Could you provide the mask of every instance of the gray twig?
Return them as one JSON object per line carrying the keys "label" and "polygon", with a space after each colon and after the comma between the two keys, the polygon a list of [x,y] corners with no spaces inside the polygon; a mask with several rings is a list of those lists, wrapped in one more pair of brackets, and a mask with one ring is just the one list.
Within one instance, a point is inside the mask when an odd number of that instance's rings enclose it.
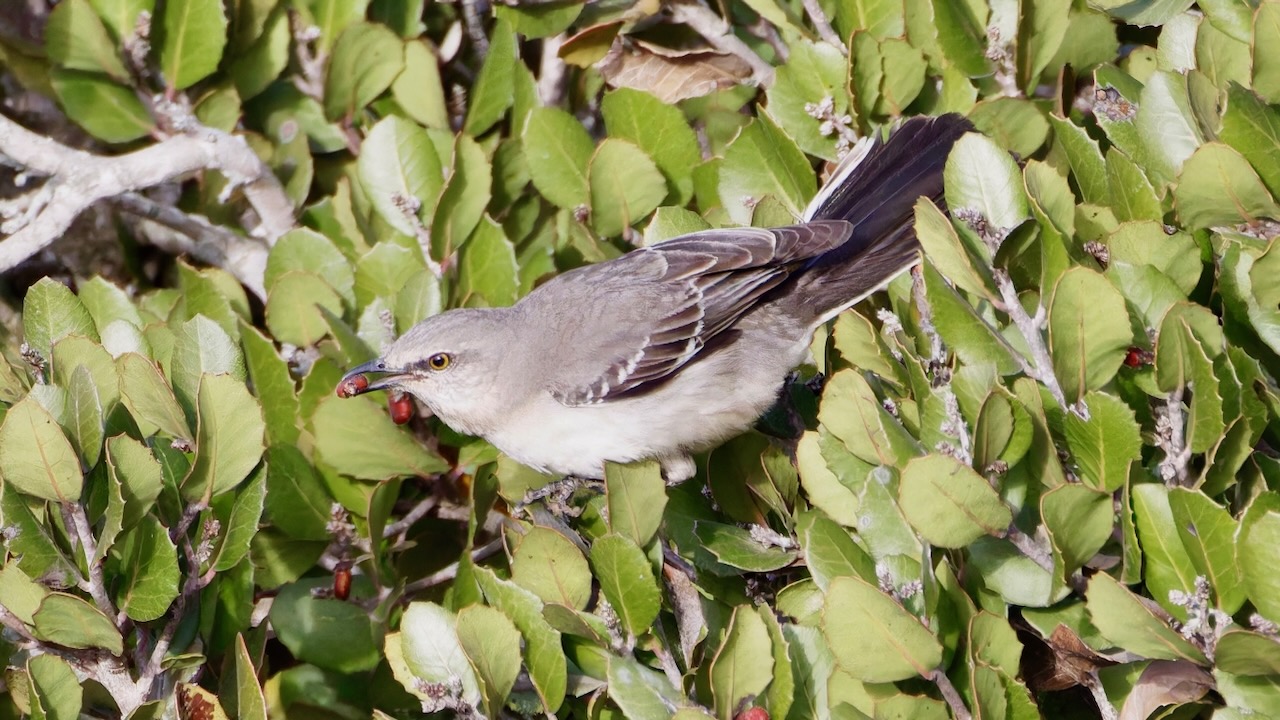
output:
{"label": "gray twig", "polygon": [[765,61],[732,32],[732,27],[724,19],[717,15],[700,0],[679,0],[669,5],[669,10],[674,21],[688,26],[704,38],[716,49],[740,58],[752,68],[752,80],[758,86],[767,88],[772,85],[775,74],[774,67]]}
{"label": "gray twig", "polygon": [[833,28],[818,0],[803,0],[804,9],[817,30],[819,35],[823,40],[837,48],[844,54],[848,55],[848,49]]}
{"label": "gray twig", "polygon": [[927,678],[936,685],[952,712],[956,720],[971,720],[972,716],[959,693],[942,669],[934,669]]}
{"label": "gray twig", "polygon": [[[404,597],[408,597],[413,594],[434,586],[448,582],[456,578],[460,566],[460,562],[455,562],[434,573],[407,584],[404,589]],[[479,562],[493,555],[503,547],[503,537],[498,537],[471,552],[470,556],[471,562]]]}
{"label": "gray twig", "polygon": [[1052,361],[1041,332],[1044,312],[1043,306],[1038,308],[1036,318],[1032,318],[1021,305],[1017,292],[1007,272],[999,268],[995,268],[992,274],[1001,296],[1005,311],[1023,336],[1031,353],[1032,359],[1030,364],[1023,363],[1023,369],[1026,374],[1044,385],[1063,409],[1070,411],[1085,419],[1089,417],[1088,409],[1083,400],[1073,404],[1069,404],[1053,369]]}

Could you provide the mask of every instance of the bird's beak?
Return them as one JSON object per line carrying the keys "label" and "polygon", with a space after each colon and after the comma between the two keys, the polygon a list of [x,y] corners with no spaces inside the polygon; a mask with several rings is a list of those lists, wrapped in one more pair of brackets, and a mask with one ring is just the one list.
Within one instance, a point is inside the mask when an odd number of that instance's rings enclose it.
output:
{"label": "bird's beak", "polygon": [[[398,368],[389,367],[383,358],[376,358],[351,369],[343,376],[338,386],[337,392],[340,397],[350,397],[395,386],[399,381],[407,377],[408,373]],[[372,380],[365,376],[370,373],[383,376]]]}

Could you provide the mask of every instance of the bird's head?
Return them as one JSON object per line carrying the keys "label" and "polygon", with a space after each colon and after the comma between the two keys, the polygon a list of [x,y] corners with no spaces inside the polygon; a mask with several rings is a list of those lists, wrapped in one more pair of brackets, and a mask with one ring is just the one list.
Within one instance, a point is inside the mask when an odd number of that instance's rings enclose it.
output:
{"label": "bird's head", "polygon": [[506,350],[504,332],[490,310],[474,309],[457,309],[431,317],[417,324],[392,344],[382,356],[353,368],[344,375],[336,390],[340,397],[349,397],[377,390],[397,390],[412,394],[453,429],[480,436],[492,424],[492,384]]}

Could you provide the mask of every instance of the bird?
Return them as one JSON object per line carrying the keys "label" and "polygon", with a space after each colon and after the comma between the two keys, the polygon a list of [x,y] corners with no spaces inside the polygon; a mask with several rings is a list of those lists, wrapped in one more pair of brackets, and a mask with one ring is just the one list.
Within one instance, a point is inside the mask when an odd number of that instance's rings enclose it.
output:
{"label": "bird", "polygon": [[952,146],[974,127],[960,115],[905,119],[886,136],[865,137],[848,152],[796,224],[771,228],[739,227],[702,230],[633,250],[616,258],[565,272],[547,281],[509,307],[451,309],[419,322],[391,344],[381,356],[349,370],[337,387],[343,398],[385,388],[417,397],[442,423],[463,434],[482,437],[514,460],[541,472],[589,480],[603,478],[606,464],[657,460],[668,483],[682,482],[697,474],[693,456],[746,431],[774,404],[789,375],[808,359],[815,330],[919,262],[919,244],[914,231],[914,205],[922,196],[943,205],[943,171]]}

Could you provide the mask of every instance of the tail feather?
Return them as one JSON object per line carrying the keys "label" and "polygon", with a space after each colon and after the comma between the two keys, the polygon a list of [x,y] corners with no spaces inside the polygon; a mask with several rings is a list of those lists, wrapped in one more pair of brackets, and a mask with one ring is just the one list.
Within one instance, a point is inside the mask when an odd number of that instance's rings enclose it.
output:
{"label": "tail feather", "polygon": [[964,117],[952,114],[934,118],[916,118],[906,121],[890,134],[888,140],[865,141],[853,150],[806,211],[805,220],[846,220],[854,226],[851,238],[842,245],[811,260],[796,288],[815,324],[825,321],[882,287],[917,261],[919,245],[913,227],[915,203],[922,196],[943,204],[943,170],[948,156],[957,139],[974,128]]}

